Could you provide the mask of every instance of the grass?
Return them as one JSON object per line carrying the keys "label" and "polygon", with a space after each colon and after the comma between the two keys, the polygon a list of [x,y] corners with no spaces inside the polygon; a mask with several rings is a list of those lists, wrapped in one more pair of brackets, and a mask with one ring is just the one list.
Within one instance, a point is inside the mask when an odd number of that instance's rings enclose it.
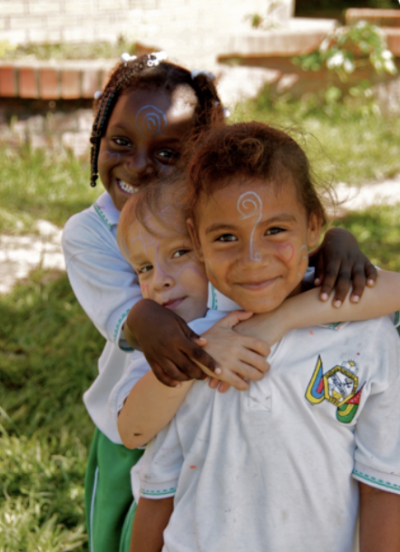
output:
{"label": "grass", "polygon": [[365,105],[355,109],[350,106],[336,103],[322,106],[316,97],[312,97],[302,102],[292,102],[285,98],[272,102],[267,88],[256,100],[252,100],[238,106],[231,117],[234,122],[241,120],[255,120],[283,127],[293,134],[304,146],[321,181],[330,184],[337,182],[360,185],[368,181],[374,181],[392,177],[400,172],[400,117],[381,116],[373,106]]}
{"label": "grass", "polygon": [[385,269],[400,272],[400,203],[392,206],[386,206],[374,207],[365,211],[351,213],[342,219],[335,221],[334,225],[346,228],[357,237],[360,247],[375,265]]}
{"label": "grass", "polygon": [[97,370],[97,360],[103,344],[103,340],[76,302],[65,275],[54,275],[36,272],[25,283],[18,286],[10,295],[0,296],[0,314],[2,322],[0,333],[0,433],[0,552],[29,551],[61,552],[69,550],[86,550],[86,537],[84,527],[84,496],[83,483],[88,450],[93,427],[80,398],[95,377]]}
{"label": "grass", "polygon": [[[87,551],[87,540],[84,528],[84,474],[93,428],[82,402],[82,395],[97,375],[97,360],[104,342],[76,301],[64,274],[36,271],[9,294],[0,297],[0,476],[0,552],[65,552],[71,550]],[[344,117],[336,111],[331,121],[328,113],[315,111],[305,104],[281,103],[272,108],[264,96],[257,101],[245,104],[236,110],[232,119],[254,118],[312,131],[315,137],[306,141],[308,152],[321,163],[319,171],[327,181],[333,173],[337,180],[356,183],[382,175],[388,176],[399,171],[400,156],[399,121],[382,119],[373,115]],[[61,227],[72,213],[83,210],[100,192],[89,187],[89,169],[87,163],[72,157],[23,149],[19,151],[3,148],[0,152],[0,232],[21,233],[30,232],[36,219],[41,218],[49,220]],[[400,205],[351,214],[334,224],[346,227],[356,235],[362,248],[374,262],[382,267],[400,271]]]}
{"label": "grass", "polygon": [[88,59],[111,58],[119,58],[122,52],[127,52],[132,55],[135,50],[135,43],[122,36],[114,43],[102,41],[82,43],[48,43],[19,45],[15,47],[5,43],[0,43],[0,52],[2,59],[16,59],[27,58],[41,60],[53,59],[60,60],[73,60]]}
{"label": "grass", "polygon": [[38,219],[45,219],[61,227],[72,214],[80,211],[92,203],[99,194],[99,187],[95,190],[90,187],[89,165],[70,154],[64,155],[36,150],[32,150],[27,147],[17,150],[2,146],[0,150],[0,233],[22,234],[34,232],[34,222]]}

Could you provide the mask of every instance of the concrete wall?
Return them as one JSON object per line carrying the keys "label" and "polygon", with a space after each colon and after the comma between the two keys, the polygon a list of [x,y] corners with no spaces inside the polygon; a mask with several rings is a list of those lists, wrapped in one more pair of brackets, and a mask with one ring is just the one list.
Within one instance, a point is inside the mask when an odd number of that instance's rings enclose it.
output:
{"label": "concrete wall", "polygon": [[239,26],[250,27],[246,15],[257,13],[264,16],[270,11],[275,20],[285,22],[294,12],[294,0],[278,0],[279,6],[275,0],[0,0],[0,40],[7,40],[12,43],[63,42],[75,42],[101,40],[114,41],[122,34],[133,41],[143,39],[154,38],[165,33],[180,33],[188,30],[197,31],[207,30],[210,34],[228,32],[232,28]]}

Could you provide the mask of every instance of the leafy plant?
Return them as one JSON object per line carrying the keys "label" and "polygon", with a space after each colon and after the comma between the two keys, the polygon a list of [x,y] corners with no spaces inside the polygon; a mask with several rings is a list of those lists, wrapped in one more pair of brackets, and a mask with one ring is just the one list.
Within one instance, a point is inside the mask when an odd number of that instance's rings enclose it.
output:
{"label": "leafy plant", "polygon": [[317,71],[324,67],[336,73],[343,82],[347,81],[349,75],[359,68],[370,65],[378,73],[388,72],[394,76],[397,72],[392,53],[388,50],[385,38],[380,31],[378,27],[364,21],[360,21],[356,24],[348,27],[340,27],[324,39],[318,49],[310,53],[293,58],[293,62],[306,71],[310,70]]}

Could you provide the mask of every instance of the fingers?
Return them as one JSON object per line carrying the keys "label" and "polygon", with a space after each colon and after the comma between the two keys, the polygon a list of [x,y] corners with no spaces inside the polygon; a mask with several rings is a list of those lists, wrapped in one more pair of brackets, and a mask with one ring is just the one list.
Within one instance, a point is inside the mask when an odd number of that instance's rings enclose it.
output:
{"label": "fingers", "polygon": [[[323,255],[319,255],[316,257],[314,257],[315,269],[314,284],[315,286],[319,286],[322,282],[324,278],[324,259]],[[312,266],[311,264],[310,262],[310,266]]]}
{"label": "fingers", "polygon": [[226,328],[232,328],[240,322],[248,319],[252,317],[253,313],[245,311],[233,311],[227,315],[219,321],[216,325]]}
{"label": "fingers", "polygon": [[365,264],[365,272],[367,279],[367,285],[372,288],[375,284],[377,280],[378,276],[378,271],[374,265],[369,261],[367,260]]}
{"label": "fingers", "polygon": [[[218,373],[219,366],[217,362],[203,349],[199,347],[193,345],[192,349],[188,352],[184,352],[198,363],[204,366],[213,372]],[[195,378],[198,379],[200,378]]]}
{"label": "fingers", "polygon": [[323,302],[327,300],[331,294],[335,286],[341,266],[340,265],[340,261],[337,259],[331,259],[328,264],[323,273],[320,274],[321,284],[320,298]]}
{"label": "fingers", "polygon": [[220,382],[220,380],[216,378],[210,377],[209,380],[208,384],[211,389],[216,389],[218,386]]}
{"label": "fingers", "polygon": [[218,392],[223,393],[224,393],[229,390],[230,386],[231,387],[228,383],[224,382],[221,381],[218,386]]}
{"label": "fingers", "polygon": [[265,357],[258,354],[252,351],[247,349],[243,349],[240,357],[237,361],[238,365],[244,365],[245,374],[238,370],[234,370],[233,365],[231,369],[235,371],[244,377],[248,377],[250,379],[254,379],[249,375],[249,369],[251,368],[260,373],[261,377],[271,368]]}
{"label": "fingers", "polygon": [[225,383],[241,391],[246,390],[249,388],[249,383],[234,373],[230,371],[227,371],[222,374],[221,373],[221,377]]}
{"label": "fingers", "polygon": [[[253,351],[258,356],[260,361],[264,361],[266,357],[268,357],[271,351],[269,344],[267,342],[255,337],[249,336],[240,335],[240,339],[239,343],[243,349]],[[250,364],[254,364],[251,361]],[[241,357],[243,360],[245,359]]]}
{"label": "fingers", "polygon": [[[351,285],[352,281],[352,274],[350,266],[346,262],[346,264],[343,263],[338,274],[336,283],[334,296],[332,302],[333,306],[337,308],[341,306],[343,302],[346,298],[350,290]],[[365,276],[364,278],[364,286],[365,284]]]}
{"label": "fingers", "polygon": [[[167,374],[158,362],[154,361],[151,363],[151,367],[155,375],[160,382],[169,387],[175,387],[180,386],[180,382],[175,379],[174,379]],[[170,368],[169,366],[168,369]]]}

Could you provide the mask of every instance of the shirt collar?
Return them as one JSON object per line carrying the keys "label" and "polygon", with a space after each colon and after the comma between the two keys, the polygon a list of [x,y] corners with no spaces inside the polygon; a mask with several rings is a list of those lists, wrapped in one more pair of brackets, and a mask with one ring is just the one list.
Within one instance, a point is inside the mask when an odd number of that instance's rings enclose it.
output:
{"label": "shirt collar", "polygon": [[93,205],[94,209],[98,215],[106,225],[110,228],[118,224],[119,219],[120,215],[120,211],[115,207],[112,201],[111,197],[108,192],[105,192],[99,196],[99,197]]}

